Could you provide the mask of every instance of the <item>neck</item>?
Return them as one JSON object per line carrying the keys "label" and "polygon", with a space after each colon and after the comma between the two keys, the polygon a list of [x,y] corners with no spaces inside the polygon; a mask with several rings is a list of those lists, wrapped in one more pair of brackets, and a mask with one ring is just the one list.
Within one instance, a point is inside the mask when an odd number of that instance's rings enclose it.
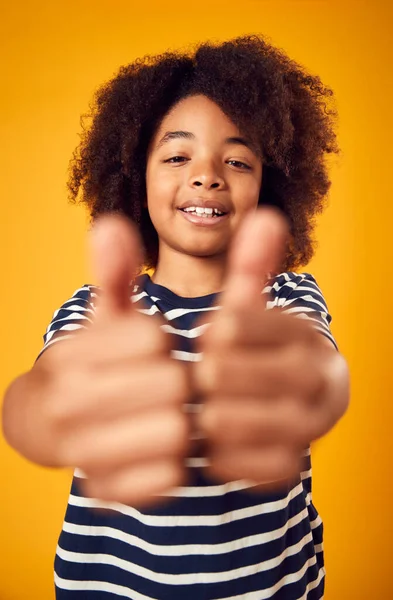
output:
{"label": "neck", "polygon": [[169,254],[162,248],[160,252],[157,266],[151,278],[153,282],[166,287],[178,295],[184,297],[198,297],[214,293],[221,292],[226,270],[226,254],[214,256],[204,257],[193,256],[173,251]]}

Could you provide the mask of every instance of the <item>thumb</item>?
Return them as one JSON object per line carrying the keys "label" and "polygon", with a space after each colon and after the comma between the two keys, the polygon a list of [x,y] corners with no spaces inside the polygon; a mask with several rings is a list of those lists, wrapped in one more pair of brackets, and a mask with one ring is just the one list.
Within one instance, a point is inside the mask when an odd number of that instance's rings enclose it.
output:
{"label": "thumb", "polygon": [[98,218],[90,232],[89,247],[92,266],[101,291],[97,304],[97,312],[98,318],[110,317],[120,313],[132,312],[132,304],[130,298],[130,285],[137,274],[143,261],[142,245],[139,233],[131,221],[125,217],[113,213]]}
{"label": "thumb", "polygon": [[289,227],[287,221],[282,213],[271,207],[264,207],[247,215],[240,227],[233,241],[229,254],[227,276],[221,301],[222,307],[247,307],[261,301],[261,293],[271,273],[275,273],[280,269],[285,253],[289,232]]}

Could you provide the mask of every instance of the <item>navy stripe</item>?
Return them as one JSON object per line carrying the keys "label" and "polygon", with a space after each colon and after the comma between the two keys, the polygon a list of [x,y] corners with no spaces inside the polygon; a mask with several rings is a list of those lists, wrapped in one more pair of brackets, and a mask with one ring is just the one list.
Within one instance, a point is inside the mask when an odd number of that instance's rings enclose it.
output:
{"label": "navy stripe", "polygon": [[[79,525],[91,525],[103,527],[109,526],[144,539],[147,543],[156,544],[161,546],[185,543],[186,544],[209,544],[226,543],[241,538],[261,533],[266,533],[284,527],[288,520],[305,511],[310,512],[304,503],[304,499],[300,495],[292,500],[286,509],[232,521],[228,523],[223,523],[218,526],[203,525],[187,526],[179,525],[172,527],[150,525],[137,518],[127,515],[110,512],[106,513],[101,510],[93,508],[85,509],[69,505],[66,514],[66,521]],[[177,514],[184,514],[184,510]],[[184,504],[187,509],[189,504]]]}
{"label": "navy stripe", "polygon": [[[153,598],[174,598],[173,593],[178,598],[192,598],[198,600],[208,597],[218,599],[244,593],[246,589],[248,594],[257,591],[262,591],[273,586],[286,575],[298,572],[304,565],[307,560],[313,558],[313,545],[310,543],[305,546],[301,552],[285,558],[277,567],[250,575],[238,576],[228,581],[209,583],[211,584],[197,583],[183,585],[179,584],[168,585],[156,580],[161,577],[158,571],[156,579],[147,579],[127,570],[112,565],[102,564],[98,565],[87,563],[72,563],[72,578],[77,581],[92,580],[105,582],[114,580],[117,584]],[[292,595],[283,595],[282,598],[300,598],[304,591],[309,580],[314,581],[318,574],[319,568],[316,564],[308,568],[308,578],[304,577],[298,582],[282,588],[282,594],[287,593],[290,586]],[[55,565],[57,574],[64,579],[68,579],[69,563],[58,559]],[[255,551],[250,564],[259,564],[259,552]],[[196,565],[199,573],[203,573],[198,561]],[[209,596],[206,596],[206,585],[209,585]],[[180,569],[182,565],[181,560],[177,559]],[[230,567],[236,569],[231,560]]]}

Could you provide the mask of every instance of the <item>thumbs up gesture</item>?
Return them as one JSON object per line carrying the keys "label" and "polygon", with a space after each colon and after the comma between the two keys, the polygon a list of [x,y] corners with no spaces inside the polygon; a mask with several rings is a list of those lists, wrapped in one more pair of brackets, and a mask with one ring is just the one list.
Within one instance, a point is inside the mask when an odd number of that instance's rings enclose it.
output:
{"label": "thumbs up gesture", "polygon": [[220,302],[221,307],[200,340],[198,351],[203,352],[203,360],[195,365],[193,378],[196,391],[204,399],[203,408],[196,419],[196,427],[205,435],[210,475],[224,481],[248,479],[258,484],[257,488],[278,488],[300,474],[302,453],[308,444],[328,431],[345,410],[344,371],[340,356],[329,341],[312,327],[309,321],[292,316],[277,308],[266,310],[266,302],[261,294],[269,274],[279,269],[286,243],[287,227],[284,218],[272,209],[264,208],[245,219],[231,248],[226,281]]}
{"label": "thumbs up gesture", "polygon": [[53,448],[53,462],[55,466],[78,467],[87,475],[82,484],[85,494],[106,500],[144,506],[159,499],[153,496],[183,484],[184,462],[190,437],[188,423],[183,407],[190,395],[188,379],[184,366],[170,358],[169,336],[162,331],[157,320],[136,311],[130,300],[130,284],[142,260],[139,237],[135,228],[126,220],[111,214],[98,222],[92,233],[91,252],[100,289],[96,318],[92,324],[65,343],[55,344],[48,352],[43,363],[47,377],[43,407],[46,417],[47,447]]}

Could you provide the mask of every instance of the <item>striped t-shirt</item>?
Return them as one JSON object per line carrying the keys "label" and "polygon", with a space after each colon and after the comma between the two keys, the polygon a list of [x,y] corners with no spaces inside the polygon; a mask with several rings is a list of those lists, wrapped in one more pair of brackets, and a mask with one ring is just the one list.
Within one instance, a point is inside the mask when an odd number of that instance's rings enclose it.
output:
{"label": "striped t-shirt", "polygon": [[[312,502],[310,447],[304,451],[304,465],[298,479],[277,492],[251,492],[252,482],[244,480],[223,483],[209,479],[205,473],[206,458],[188,457],[185,465],[189,472],[188,486],[171,489],[169,502],[144,510],[119,503],[107,502],[82,496],[78,483],[83,474],[79,469],[75,471],[62,530],[59,538],[55,560],[55,586],[57,600],[108,600],[112,598],[125,598],[135,600],[264,600],[320,600],[324,593],[323,523]],[[193,298],[183,298],[153,281],[145,274],[138,277],[130,291],[130,297],[137,310],[153,317],[159,314],[161,327],[174,338],[173,359],[185,361],[201,360],[201,355],[194,351],[194,341],[207,325],[198,326],[198,318],[207,311],[219,310],[219,293]],[[307,273],[284,272],[271,279],[261,293],[270,295],[266,308],[278,307],[301,318],[312,319],[317,329],[337,347],[329,327],[331,320],[324,298],[313,276]],[[39,356],[51,345],[72,336],[74,331],[94,321],[96,299],[101,290],[97,286],[83,285],[55,312],[44,336],[44,346]],[[104,512],[98,508],[111,508]]]}

